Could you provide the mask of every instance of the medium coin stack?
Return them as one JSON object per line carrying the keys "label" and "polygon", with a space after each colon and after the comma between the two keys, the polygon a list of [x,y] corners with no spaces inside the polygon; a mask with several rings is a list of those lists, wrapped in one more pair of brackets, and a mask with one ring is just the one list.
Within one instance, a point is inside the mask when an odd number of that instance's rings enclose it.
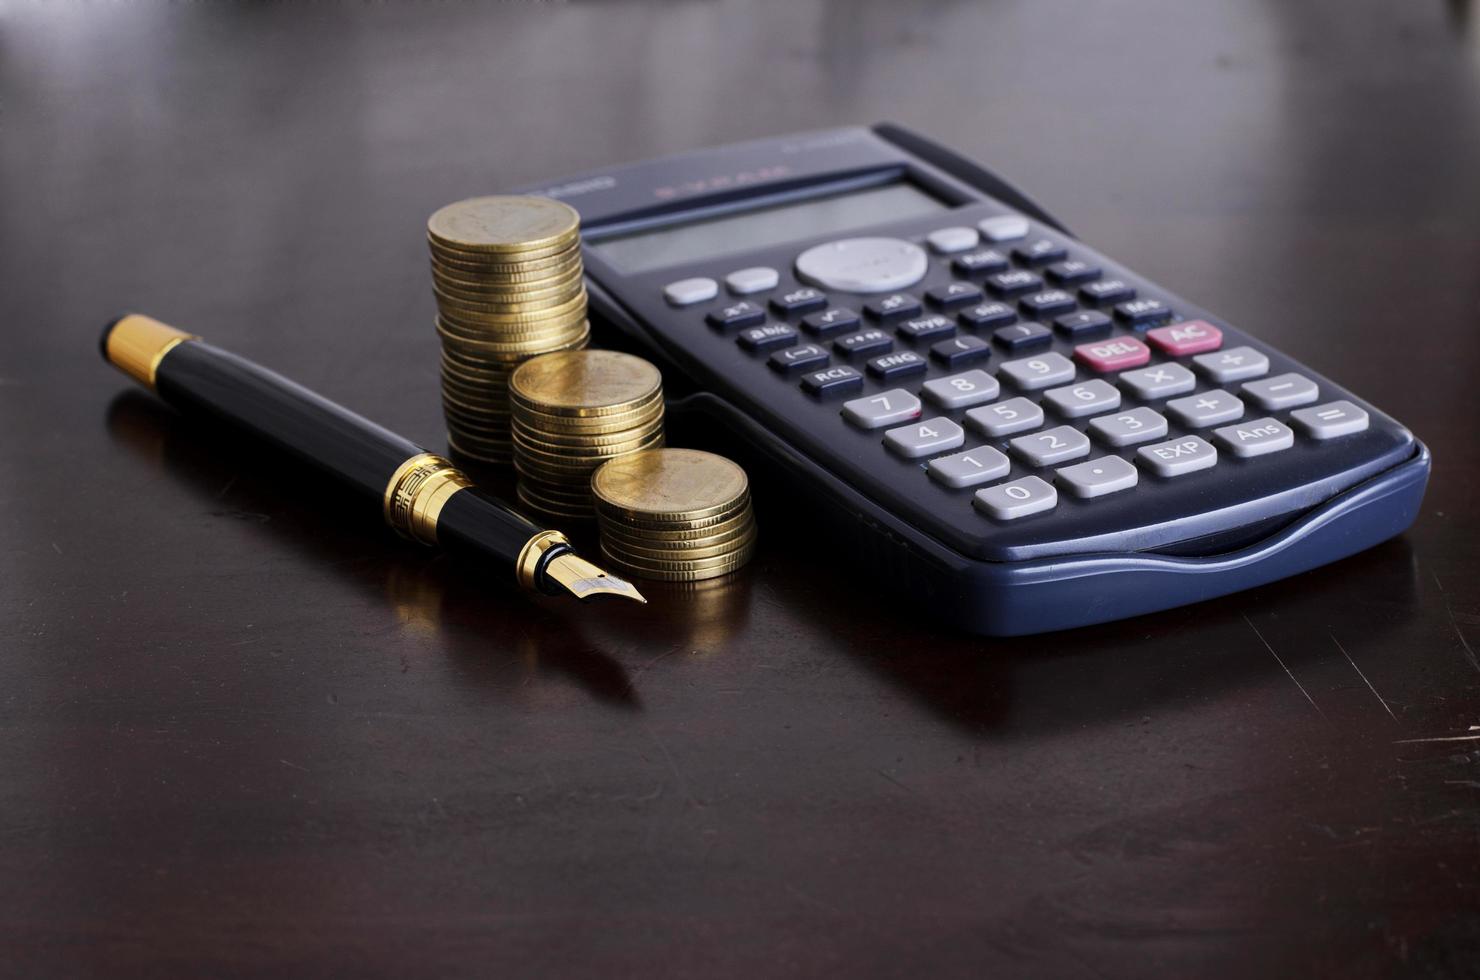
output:
{"label": "medium coin stack", "polygon": [[525,504],[549,515],[578,519],[594,517],[591,489],[591,472],[613,457],[662,445],[664,405],[660,372],[651,363],[629,354],[604,350],[580,350],[541,355],[520,365],[509,378],[514,464],[519,476],[517,494]]}
{"label": "medium coin stack", "polygon": [[442,340],[442,393],[450,447],[456,452],[486,462],[508,462],[513,458],[507,388],[510,375],[522,360],[547,352],[584,348],[589,334],[577,211],[560,202],[540,197],[489,196],[456,202],[436,211],[427,222],[433,282],[438,311],[436,328]]}
{"label": "medium coin stack", "polygon": [[621,572],[645,579],[691,582],[727,574],[741,567],[752,556],[757,536],[745,471],[729,460],[710,453],[688,449],[662,448],[627,455],[604,464],[592,477],[603,555]]}

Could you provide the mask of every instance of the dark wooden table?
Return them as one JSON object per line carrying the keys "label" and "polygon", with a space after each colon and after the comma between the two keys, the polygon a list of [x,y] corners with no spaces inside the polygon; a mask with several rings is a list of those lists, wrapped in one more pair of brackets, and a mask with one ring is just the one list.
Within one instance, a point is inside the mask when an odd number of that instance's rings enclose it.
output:
{"label": "dark wooden table", "polygon": [[[0,972],[16,975],[635,975],[716,976],[1473,975],[1480,966],[1480,457],[1480,25],[1462,2],[933,4],[781,3],[287,5],[22,3],[0,13],[0,708]],[[509,594],[340,516],[315,493],[286,497],[254,451],[188,427],[98,361],[96,331],[117,310],[143,309],[275,367],[421,441],[442,445],[423,219],[445,201],[601,165],[749,137],[884,118],[920,128],[1015,177],[1088,240],[1374,399],[1432,446],[1436,468],[1422,517],[1405,536],[1334,566],[1220,601],[1102,627],[1006,642],[960,637],[898,614],[889,596],[773,534],[745,573],[692,599],[665,593],[649,609],[557,606]]]}

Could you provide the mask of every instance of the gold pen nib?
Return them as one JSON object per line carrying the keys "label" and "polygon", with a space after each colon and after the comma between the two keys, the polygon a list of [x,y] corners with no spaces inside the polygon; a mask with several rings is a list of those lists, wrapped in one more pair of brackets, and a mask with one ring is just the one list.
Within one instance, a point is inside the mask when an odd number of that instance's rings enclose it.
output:
{"label": "gold pen nib", "polygon": [[607,572],[570,551],[566,551],[550,559],[544,570],[545,575],[562,586],[578,599],[585,600],[596,595],[612,595],[625,597],[645,604],[646,600],[632,584]]}

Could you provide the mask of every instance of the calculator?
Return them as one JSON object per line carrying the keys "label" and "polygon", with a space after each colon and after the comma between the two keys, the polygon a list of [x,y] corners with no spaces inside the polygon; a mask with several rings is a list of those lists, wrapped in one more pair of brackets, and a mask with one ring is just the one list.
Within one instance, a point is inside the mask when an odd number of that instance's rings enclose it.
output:
{"label": "calculator", "polygon": [[522,190],[568,201],[582,215],[585,268],[594,317],[623,333],[692,392],[670,409],[727,428],[784,478],[788,501],[863,584],[964,629],[988,635],[1021,635],[1063,629],[1155,611],[1274,581],[1357,552],[1401,532],[1416,518],[1430,467],[1429,453],[1407,429],[1363,398],[1086,245],[1023,193],[972,160],[898,126],[883,123],[760,140],[614,167]]}

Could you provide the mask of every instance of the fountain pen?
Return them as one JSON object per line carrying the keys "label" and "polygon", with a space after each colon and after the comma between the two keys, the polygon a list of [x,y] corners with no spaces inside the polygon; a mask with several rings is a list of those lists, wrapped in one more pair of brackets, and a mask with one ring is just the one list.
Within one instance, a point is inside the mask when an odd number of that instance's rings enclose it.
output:
{"label": "fountain pen", "polygon": [[[405,538],[500,564],[520,587],[548,595],[569,594],[583,600],[604,594],[646,601],[632,584],[579,557],[560,531],[542,529],[477,487],[451,462],[257,364],[206,343],[195,336],[143,315],[130,313],[112,321],[104,328],[101,345],[104,358],[182,413],[226,425],[270,443],[300,462],[329,475],[361,502],[380,511],[388,525]],[[283,476],[291,481],[293,468],[285,465]]]}

